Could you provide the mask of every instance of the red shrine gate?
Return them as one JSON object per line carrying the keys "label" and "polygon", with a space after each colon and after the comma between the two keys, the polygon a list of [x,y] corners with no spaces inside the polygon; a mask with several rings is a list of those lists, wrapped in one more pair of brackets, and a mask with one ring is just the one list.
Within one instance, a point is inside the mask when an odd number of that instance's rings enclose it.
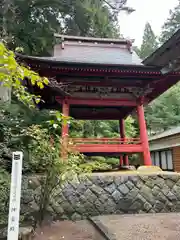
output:
{"label": "red shrine gate", "polygon": [[[128,165],[128,154],[137,153],[143,153],[144,165],[151,165],[151,159],[149,149],[143,105],[146,104],[158,96],[179,80],[179,72],[171,72],[163,75],[160,66],[143,65],[137,55],[132,51],[130,42],[124,39],[105,39],[76,37],[55,35],[60,42],[54,46],[54,57],[34,57],[19,55],[20,59],[41,75],[49,78],[50,82],[49,86],[39,92],[39,90],[30,86],[28,88],[36,93],[40,93],[45,102],[39,105],[40,108],[47,108],[60,109],[65,116],[70,116],[76,119],[89,120],[119,120],[120,130],[120,138],[74,138],[75,149],[82,153],[92,155],[109,155],[113,154],[120,157],[120,163]],[[126,138],[125,131],[124,120],[129,114],[137,112],[140,134],[139,138],[133,139]],[[68,124],[64,124],[62,127],[63,147],[64,146],[62,154],[65,159],[67,155],[68,134],[69,134]]]}

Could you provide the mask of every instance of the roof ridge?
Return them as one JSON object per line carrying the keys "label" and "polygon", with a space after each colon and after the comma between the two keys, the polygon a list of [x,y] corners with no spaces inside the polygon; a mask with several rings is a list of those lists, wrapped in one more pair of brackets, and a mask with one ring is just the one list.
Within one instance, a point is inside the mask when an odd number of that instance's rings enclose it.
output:
{"label": "roof ridge", "polygon": [[174,135],[180,133],[180,126],[174,126],[176,127],[171,127],[168,129],[162,132],[160,132],[156,134],[149,137],[149,141],[153,141],[154,140],[163,138]]}
{"label": "roof ridge", "polygon": [[131,43],[131,45],[134,41],[133,39],[117,38],[104,38],[88,37],[79,36],[65,35],[56,33],[55,32],[54,37],[58,38],[62,38],[60,39],[65,40],[77,41],[77,40],[81,41],[85,40],[83,41],[93,42],[91,41],[98,42],[115,43],[124,43],[128,44]]}

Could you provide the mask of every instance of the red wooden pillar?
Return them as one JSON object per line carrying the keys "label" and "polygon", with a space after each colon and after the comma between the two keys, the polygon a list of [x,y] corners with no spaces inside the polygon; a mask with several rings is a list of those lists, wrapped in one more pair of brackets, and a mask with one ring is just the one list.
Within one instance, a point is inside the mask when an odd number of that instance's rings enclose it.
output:
{"label": "red wooden pillar", "polygon": [[[68,148],[67,150],[68,144],[68,135],[69,129],[67,121],[64,121],[62,124],[62,143],[61,156],[63,159],[67,159],[68,155]],[[70,116],[69,115],[69,104],[66,99],[64,101],[63,99],[62,106],[62,114],[66,117]]]}
{"label": "red wooden pillar", "polygon": [[[120,131],[120,136],[125,142],[125,124],[124,119],[122,119],[119,121]],[[129,166],[129,163],[128,156],[126,155],[122,156],[120,156],[120,163],[121,167],[123,164],[127,166],[128,164]]]}
{"label": "red wooden pillar", "polygon": [[142,102],[138,104],[137,109],[138,118],[139,124],[140,135],[141,143],[143,147],[143,151],[144,165],[148,166],[152,165],[150,153],[148,139],[147,131],[146,126],[145,118],[144,114],[144,110]]}

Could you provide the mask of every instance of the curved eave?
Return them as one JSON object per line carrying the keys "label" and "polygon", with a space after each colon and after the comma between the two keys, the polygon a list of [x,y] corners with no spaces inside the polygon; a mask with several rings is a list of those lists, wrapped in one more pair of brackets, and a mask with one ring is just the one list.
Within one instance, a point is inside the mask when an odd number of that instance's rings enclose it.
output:
{"label": "curved eave", "polygon": [[[113,64],[82,63],[80,62],[67,62],[58,60],[53,57],[46,57],[48,58],[40,57],[35,57],[18,54],[16,55],[18,62],[23,62],[34,69],[48,69],[66,71],[86,72],[93,73],[97,72],[102,73],[100,72],[120,74],[121,73],[128,73],[146,75],[153,75],[160,76],[162,75],[160,67],[154,67],[141,65]],[[173,72],[172,72],[171,75],[177,74]]]}
{"label": "curved eave", "polygon": [[[29,66],[34,70],[39,72],[41,75],[48,76],[53,76],[55,77],[62,74],[74,76],[76,75],[81,76],[101,76],[105,77],[114,76],[118,79],[137,80],[142,80],[142,82],[145,78],[148,82],[144,82],[144,87],[152,88],[152,91],[146,94],[145,97],[147,102],[146,103],[150,102],[163,93],[175,84],[177,83],[180,78],[180,72],[170,72],[165,75],[162,74],[160,67],[155,67],[139,65],[111,65],[76,63],[72,63],[67,62],[55,61],[51,58],[43,58],[27,56],[17,54],[17,59],[19,62],[23,62]],[[124,117],[131,113],[132,113],[133,109],[126,108],[122,114],[122,117]],[[51,91],[48,86],[47,93],[47,97],[51,97]],[[133,80],[132,85],[133,87]]]}
{"label": "curved eave", "polygon": [[180,65],[179,59],[180,45],[180,29],[179,29],[163,44],[156,50],[146,58],[144,59],[142,63],[147,66],[157,66],[161,67],[161,68],[169,65],[169,63],[173,64],[174,62],[179,65]]}

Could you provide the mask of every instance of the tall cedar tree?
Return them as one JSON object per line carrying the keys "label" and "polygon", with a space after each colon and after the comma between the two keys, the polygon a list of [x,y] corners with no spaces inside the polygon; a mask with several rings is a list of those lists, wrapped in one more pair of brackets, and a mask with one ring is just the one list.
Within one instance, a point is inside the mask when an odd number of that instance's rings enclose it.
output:
{"label": "tall cedar tree", "polygon": [[170,13],[168,18],[165,22],[162,28],[162,30],[160,38],[160,42],[163,43],[171,37],[180,27],[180,0],[178,1],[178,5],[172,10],[170,10]]}
{"label": "tall cedar tree", "polygon": [[147,22],[145,26],[143,38],[143,41],[140,49],[139,52],[137,52],[142,59],[145,59],[147,57],[153,52],[157,49],[158,45],[157,38],[154,33],[151,27],[150,23]]}
{"label": "tall cedar tree", "polygon": [[[155,134],[154,133],[163,131],[171,127],[172,127],[176,126],[180,124],[180,106],[179,108],[180,100],[180,84],[177,84],[162,95],[157,99],[150,104],[146,109],[146,116],[148,128],[151,134]],[[180,0],[178,4],[174,9],[175,10],[171,10],[168,18],[164,24],[162,28],[162,30],[160,38],[160,43],[162,44],[172,36],[180,27]]]}

